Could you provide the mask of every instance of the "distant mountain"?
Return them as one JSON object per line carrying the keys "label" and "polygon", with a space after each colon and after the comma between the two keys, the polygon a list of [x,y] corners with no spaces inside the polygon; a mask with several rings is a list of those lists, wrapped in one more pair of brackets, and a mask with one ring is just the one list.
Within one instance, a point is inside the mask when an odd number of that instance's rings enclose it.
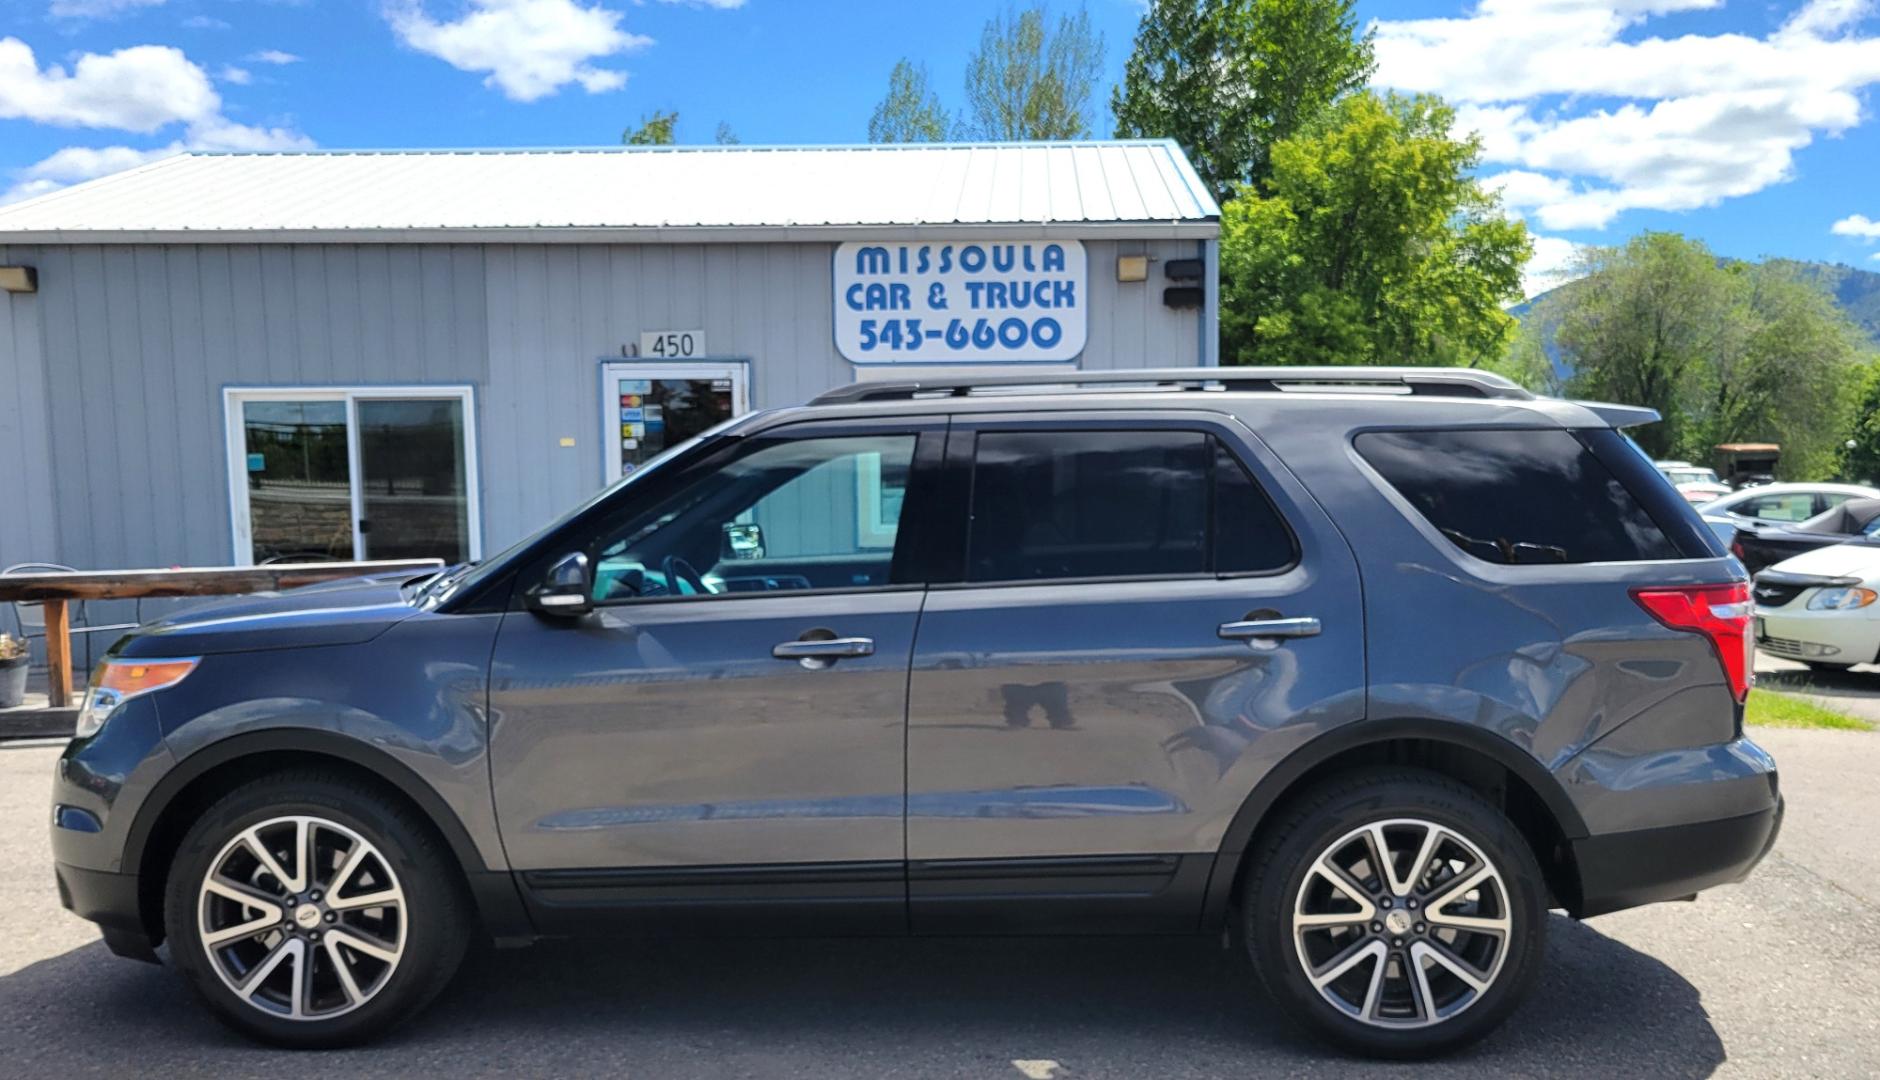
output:
{"label": "distant mountain", "polygon": [[1788,260],[1770,260],[1773,264],[1793,267],[1802,275],[1816,280],[1831,294],[1850,317],[1875,343],[1880,344],[1880,274],[1837,263],[1808,262]]}
{"label": "distant mountain", "polygon": [[[1815,280],[1834,297],[1837,303],[1876,346],[1880,348],[1880,274],[1843,264],[1781,259],[1769,260],[1771,265],[1791,267],[1801,276]],[[1525,323],[1545,308],[1541,307],[1543,300],[1574,290],[1577,282],[1568,282],[1506,310]],[[1556,370],[1563,378],[1571,373],[1570,366],[1565,363],[1554,340],[1555,327],[1547,325],[1544,329],[1545,350]]]}

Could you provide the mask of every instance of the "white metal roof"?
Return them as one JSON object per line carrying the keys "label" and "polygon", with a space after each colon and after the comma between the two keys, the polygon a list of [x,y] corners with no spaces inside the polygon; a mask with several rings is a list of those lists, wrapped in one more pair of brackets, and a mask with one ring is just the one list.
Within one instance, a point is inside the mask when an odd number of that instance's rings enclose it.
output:
{"label": "white metal roof", "polygon": [[239,154],[181,154],[0,209],[0,243],[513,241],[541,243],[603,240],[742,241],[773,239],[913,238],[990,230],[1021,237],[1046,232],[1067,236],[1212,237],[1218,232],[1219,209],[1173,141],[1140,141],[815,147],[692,147],[442,151],[333,151]]}

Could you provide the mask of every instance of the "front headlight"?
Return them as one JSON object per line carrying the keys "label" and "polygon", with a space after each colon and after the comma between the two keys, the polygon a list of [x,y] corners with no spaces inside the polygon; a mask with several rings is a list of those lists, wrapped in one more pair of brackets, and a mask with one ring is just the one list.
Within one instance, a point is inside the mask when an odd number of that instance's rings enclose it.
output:
{"label": "front headlight", "polygon": [[1808,610],[1846,610],[1863,608],[1873,604],[1880,594],[1873,590],[1860,587],[1838,587],[1822,589],[1811,598],[1806,606]]}
{"label": "front headlight", "polygon": [[95,735],[114,711],[129,699],[174,685],[195,669],[201,658],[154,660],[108,660],[100,663],[94,672],[77,717],[75,737],[83,738]]}

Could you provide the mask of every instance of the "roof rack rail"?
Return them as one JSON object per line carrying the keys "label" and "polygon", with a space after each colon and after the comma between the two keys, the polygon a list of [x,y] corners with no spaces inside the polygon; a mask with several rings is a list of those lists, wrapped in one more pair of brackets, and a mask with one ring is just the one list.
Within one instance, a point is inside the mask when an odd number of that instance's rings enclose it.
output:
{"label": "roof rack rail", "polygon": [[1191,368],[1086,371],[859,382],[830,390],[811,400],[812,406],[902,400],[920,397],[966,397],[976,391],[1058,386],[1198,390],[1216,388],[1235,391],[1308,391],[1319,387],[1362,390],[1367,387],[1391,387],[1402,393],[1437,396],[1530,400],[1534,395],[1505,377],[1476,369],[1400,367],[1201,367]]}

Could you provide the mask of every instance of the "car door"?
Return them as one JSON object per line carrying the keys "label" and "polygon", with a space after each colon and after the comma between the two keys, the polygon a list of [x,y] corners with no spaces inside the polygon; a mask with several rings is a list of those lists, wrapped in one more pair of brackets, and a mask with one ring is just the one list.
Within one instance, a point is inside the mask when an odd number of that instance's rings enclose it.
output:
{"label": "car door", "polygon": [[1182,412],[1128,417],[1072,413],[954,419],[948,447],[947,482],[966,534],[955,565],[939,567],[923,613],[910,676],[907,838],[911,918],[916,931],[994,929],[1056,931],[1193,930],[1210,868],[1229,821],[1271,764],[1325,727],[1361,718],[1364,701],[1362,612],[1355,564],[1345,541],[1311,498],[1246,429],[1227,416]]}
{"label": "car door", "polygon": [[[573,620],[510,610],[495,642],[490,691],[495,799],[505,848],[540,921],[547,925],[718,921],[773,931],[788,920],[834,914],[842,930],[904,929],[904,727],[907,669],[924,588],[911,553],[922,499],[914,477],[937,469],[945,430],[942,421],[799,424],[744,437],[553,546],[584,553],[593,567],[593,611]],[[777,910],[756,921],[751,905],[766,902]]]}

